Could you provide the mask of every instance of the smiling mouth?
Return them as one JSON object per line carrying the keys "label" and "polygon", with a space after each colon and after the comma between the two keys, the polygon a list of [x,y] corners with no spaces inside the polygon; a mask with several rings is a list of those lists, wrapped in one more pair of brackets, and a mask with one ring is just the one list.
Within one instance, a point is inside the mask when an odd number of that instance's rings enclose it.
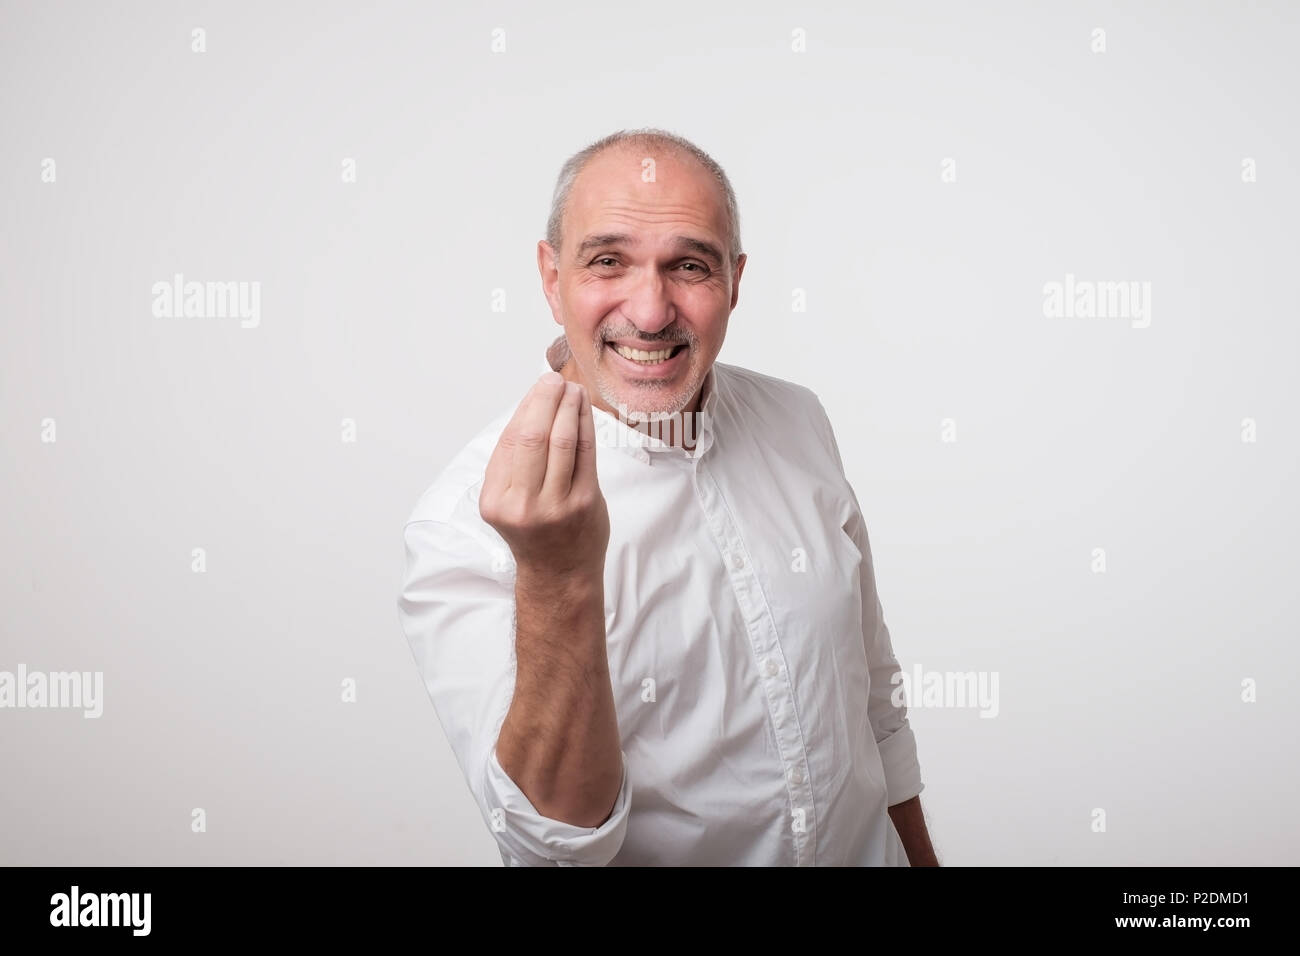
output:
{"label": "smiling mouth", "polygon": [[644,365],[653,365],[661,363],[676,356],[687,347],[685,343],[654,350],[645,350],[635,349],[611,343],[606,343],[608,347],[627,360]]}

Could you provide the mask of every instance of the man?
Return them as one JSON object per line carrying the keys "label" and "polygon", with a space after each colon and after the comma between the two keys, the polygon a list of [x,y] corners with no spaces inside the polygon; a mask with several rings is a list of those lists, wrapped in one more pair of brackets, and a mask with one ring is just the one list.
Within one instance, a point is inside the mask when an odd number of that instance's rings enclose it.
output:
{"label": "man", "polygon": [[937,865],[918,798],[922,784],[907,710],[891,703],[899,670],[876,591],[866,528],[824,409],[809,389],[717,361],[744,267],[734,193],[723,170],[693,144],[657,129],[615,133],[572,157],[561,172],[538,261],[544,293],[563,334],[546,353],[551,371],[465,447],[420,499],[406,529],[407,566],[398,609],[435,709],[482,813],[509,865]]}

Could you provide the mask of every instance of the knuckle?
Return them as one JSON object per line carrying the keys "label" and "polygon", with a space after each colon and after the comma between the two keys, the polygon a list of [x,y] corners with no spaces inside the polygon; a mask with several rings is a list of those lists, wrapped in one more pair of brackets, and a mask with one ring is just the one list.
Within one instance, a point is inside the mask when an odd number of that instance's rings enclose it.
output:
{"label": "knuckle", "polygon": [[532,429],[519,432],[514,439],[516,446],[526,450],[535,450],[545,445],[548,440],[548,436],[544,433]]}
{"label": "knuckle", "polygon": [[480,513],[484,520],[499,531],[513,531],[521,529],[524,525],[525,511],[521,503],[508,492],[499,499],[486,502],[480,501]]}
{"label": "knuckle", "polygon": [[499,494],[485,490],[480,490],[478,506],[480,515],[487,523],[492,523],[501,517],[501,498]]}

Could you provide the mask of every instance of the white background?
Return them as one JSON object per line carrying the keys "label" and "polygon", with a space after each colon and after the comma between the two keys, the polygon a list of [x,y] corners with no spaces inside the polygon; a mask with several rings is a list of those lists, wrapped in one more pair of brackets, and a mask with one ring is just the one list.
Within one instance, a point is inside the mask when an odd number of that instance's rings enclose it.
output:
{"label": "white background", "polygon": [[[0,669],[104,671],[104,713],[0,709],[0,862],[16,864],[501,863],[424,691],[396,617],[402,526],[419,494],[471,434],[525,393],[556,333],[534,265],[555,176],[566,156],[615,129],[659,125],[695,140],[727,169],[739,196],[747,267],[721,359],[812,387],[827,407],[870,528],[880,591],[902,666],[1000,673],[1000,715],[913,707],[932,835],[945,864],[1252,864],[1294,862],[1297,850],[1297,470],[1297,5],[1174,4],[620,4],[200,3],[0,5]],[[189,279],[261,282],[262,320],[154,318],[151,286],[180,272]],[[1045,318],[1042,286],[1065,278],[1151,282],[1151,321]],[[207,811],[207,833],[190,832],[193,808]],[[206,549],[207,573],[191,572],[192,549]],[[1258,702],[1240,700],[1245,678],[1258,681]],[[57,421],[57,442],[40,441],[44,418]],[[1242,419],[1257,421],[1258,441],[1242,442]],[[1107,572],[1092,573],[1093,548],[1105,548]],[[941,182],[943,159],[956,160],[957,182]],[[43,159],[56,160],[57,181],[41,182]]]}

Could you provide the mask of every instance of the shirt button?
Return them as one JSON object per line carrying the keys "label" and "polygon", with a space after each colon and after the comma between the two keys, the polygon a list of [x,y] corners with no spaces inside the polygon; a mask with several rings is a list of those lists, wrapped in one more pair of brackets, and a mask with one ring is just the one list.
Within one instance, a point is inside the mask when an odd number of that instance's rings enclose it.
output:
{"label": "shirt button", "polygon": [[790,771],[789,776],[791,783],[795,785],[799,785],[803,783],[804,779],[803,775],[800,769],[796,767]]}
{"label": "shirt button", "polygon": [[778,672],[779,668],[776,662],[769,658],[762,662],[763,671],[768,676],[775,676]]}
{"label": "shirt button", "polygon": [[745,568],[745,560],[742,554],[737,552],[732,554],[732,564],[735,569],[739,570]]}

